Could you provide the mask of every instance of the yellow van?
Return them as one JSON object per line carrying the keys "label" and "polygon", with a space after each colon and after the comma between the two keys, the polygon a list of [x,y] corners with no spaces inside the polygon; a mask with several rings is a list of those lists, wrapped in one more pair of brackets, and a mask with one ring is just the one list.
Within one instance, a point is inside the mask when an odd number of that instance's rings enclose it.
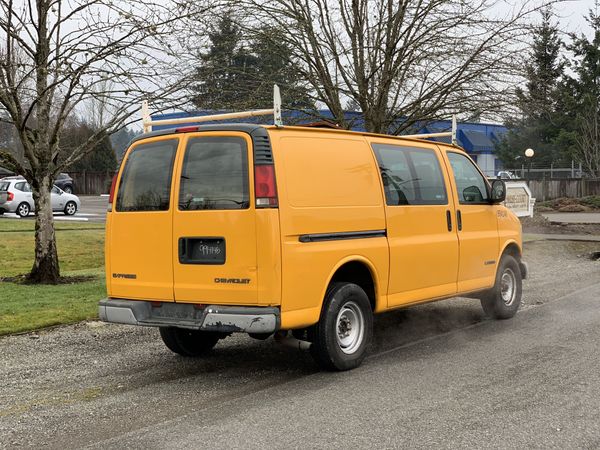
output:
{"label": "yellow van", "polygon": [[501,203],[505,198],[505,184],[495,179],[491,185],[466,153],[456,146],[425,140],[321,128],[243,124],[218,124],[191,126],[142,134],[129,146],[111,192],[106,228],[106,274],[108,298],[99,302],[100,319],[109,322],[158,327],[164,343],[172,351],[185,356],[201,356],[233,332],[244,332],[262,340],[272,335],[284,343],[309,349],[320,366],[330,370],[347,370],[358,366],[364,358],[372,336],[373,315],[398,308],[458,296],[479,298],[487,316],[499,319],[511,318],[520,306],[522,283],[528,268],[522,260],[521,226],[517,217]]}

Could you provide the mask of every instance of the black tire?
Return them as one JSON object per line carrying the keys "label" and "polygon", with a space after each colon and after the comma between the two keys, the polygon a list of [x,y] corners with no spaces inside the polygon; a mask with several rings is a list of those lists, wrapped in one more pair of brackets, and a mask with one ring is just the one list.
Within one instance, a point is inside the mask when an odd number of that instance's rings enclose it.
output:
{"label": "black tire", "polygon": [[372,337],[373,321],[373,315],[368,297],[362,288],[352,283],[335,283],[330,286],[325,297],[320,319],[318,323],[311,329],[309,334],[312,342],[311,353],[318,365],[325,370],[338,371],[350,370],[359,366],[365,357]]}
{"label": "black tire", "polygon": [[207,354],[217,343],[221,338],[220,334],[195,330],[191,330],[172,327],[160,327],[160,334],[163,341],[169,350],[182,356],[191,357],[201,356]]}
{"label": "black tire", "polygon": [[23,202],[18,205],[18,206],[16,210],[17,215],[22,218],[28,216],[30,212],[30,207],[28,203],[27,202]]}
{"label": "black tire", "polygon": [[75,202],[71,201],[70,201],[66,203],[64,210],[64,214],[70,216],[74,215],[77,211],[77,206]]}
{"label": "black tire", "polygon": [[63,191],[68,194],[72,194],[73,192],[73,187],[69,185],[68,185],[64,187]]}
{"label": "black tire", "polygon": [[516,313],[521,303],[522,293],[522,276],[518,262],[512,255],[504,255],[501,259],[497,272],[494,287],[481,298],[481,304],[485,314],[491,318],[496,319],[508,319],[513,317]]}

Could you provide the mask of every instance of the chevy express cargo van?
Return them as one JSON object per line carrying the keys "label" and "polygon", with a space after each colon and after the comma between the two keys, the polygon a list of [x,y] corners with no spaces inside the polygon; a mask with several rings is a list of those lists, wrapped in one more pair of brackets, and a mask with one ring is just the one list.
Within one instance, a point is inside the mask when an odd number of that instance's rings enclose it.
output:
{"label": "chevy express cargo van", "polygon": [[478,297],[486,314],[497,319],[511,318],[518,310],[527,266],[522,261],[521,225],[517,217],[501,203],[506,195],[502,180],[494,180],[491,185],[466,153],[456,146],[431,141],[340,130],[288,126],[282,127],[245,124],[221,124],[186,127],[142,134],[129,146],[111,192],[106,228],[106,274],[108,298],[100,302],[100,318],[108,322],[157,327],[168,349],[185,356],[201,356],[233,332],[244,332],[261,339],[274,335],[283,341],[293,339],[312,353],[319,365],[328,370],[346,370],[360,365],[371,339],[374,314],[418,304],[457,296]]}

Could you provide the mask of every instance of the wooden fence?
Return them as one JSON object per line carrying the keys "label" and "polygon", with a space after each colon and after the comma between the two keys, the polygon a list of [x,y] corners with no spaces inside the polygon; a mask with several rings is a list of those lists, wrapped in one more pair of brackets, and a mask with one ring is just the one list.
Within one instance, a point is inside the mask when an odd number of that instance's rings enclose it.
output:
{"label": "wooden fence", "polygon": [[74,193],[78,195],[93,195],[108,194],[113,176],[113,172],[96,172],[84,171],[82,172],[68,172],[73,179],[74,189]]}
{"label": "wooden fence", "polygon": [[533,196],[537,202],[551,200],[562,197],[569,197],[574,198],[583,197],[591,195],[600,195],[600,179],[574,178],[569,178],[565,179],[555,179],[529,180],[529,186]]}

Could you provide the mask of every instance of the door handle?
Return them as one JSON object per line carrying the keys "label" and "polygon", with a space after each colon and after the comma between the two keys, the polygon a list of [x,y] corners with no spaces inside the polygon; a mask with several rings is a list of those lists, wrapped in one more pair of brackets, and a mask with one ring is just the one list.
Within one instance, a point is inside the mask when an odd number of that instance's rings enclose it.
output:
{"label": "door handle", "polygon": [[460,209],[459,211],[458,209],[456,213],[457,215],[457,225],[458,231],[461,231],[462,229],[462,217]]}
{"label": "door handle", "polygon": [[447,227],[449,232],[452,231],[452,224],[451,213],[448,209],[446,212],[447,223]]}

